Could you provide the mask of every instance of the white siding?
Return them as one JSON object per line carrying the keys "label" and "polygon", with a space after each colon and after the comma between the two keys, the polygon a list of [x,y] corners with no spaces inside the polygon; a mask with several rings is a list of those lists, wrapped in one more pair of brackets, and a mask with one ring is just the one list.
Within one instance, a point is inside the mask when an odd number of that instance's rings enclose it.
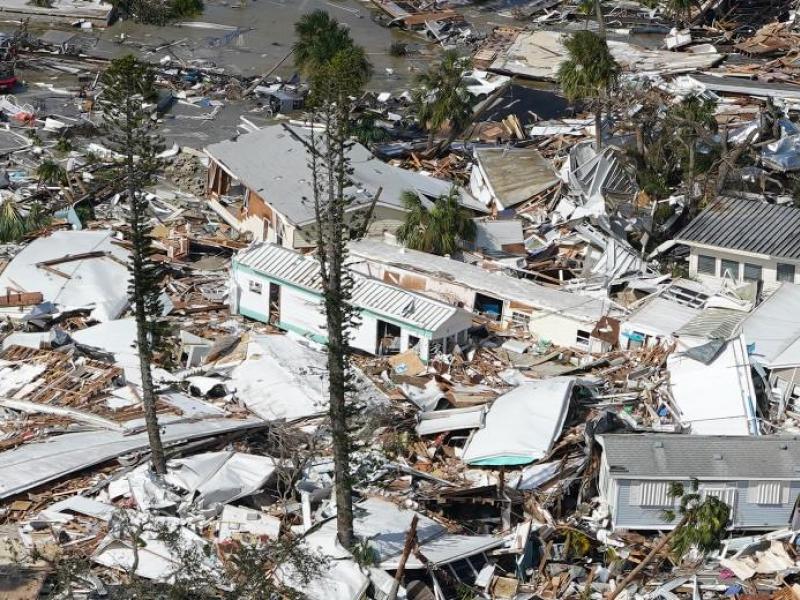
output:
{"label": "white siding", "polygon": [[[726,251],[718,249],[710,249],[691,247],[689,261],[689,273],[691,277],[713,286],[720,284],[721,260],[732,260],[739,263],[739,278],[743,277],[744,263],[761,266],[762,270],[762,279],[765,284],[777,284],[777,263],[795,264],[795,283],[800,283],[800,261],[794,261],[786,259],[768,259],[752,257],[746,254],[740,254],[733,251]],[[716,275],[712,276],[708,274],[698,273],[698,255],[711,256],[716,259]]]}
{"label": "white siding", "polygon": [[530,332],[540,340],[546,340],[557,346],[570,347],[576,347],[577,333],[580,330],[591,332],[594,326],[590,324],[585,324],[567,317],[555,314],[543,312],[533,312],[530,321]]}
{"label": "white siding", "polygon": [[302,293],[286,285],[282,285],[280,297],[280,323],[289,326],[289,325],[320,336],[327,338],[327,332],[325,326],[325,319],[320,301],[318,299]]}

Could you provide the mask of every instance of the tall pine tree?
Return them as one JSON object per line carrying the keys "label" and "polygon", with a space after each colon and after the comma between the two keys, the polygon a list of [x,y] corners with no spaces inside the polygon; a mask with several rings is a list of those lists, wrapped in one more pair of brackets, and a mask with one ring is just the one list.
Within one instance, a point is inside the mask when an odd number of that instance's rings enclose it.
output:
{"label": "tall pine tree", "polygon": [[149,65],[129,55],[114,60],[102,77],[104,87],[100,97],[107,134],[107,145],[121,157],[119,164],[119,176],[124,185],[128,203],[127,236],[131,245],[129,295],[134,308],[142,383],[142,401],[151,451],[152,468],[159,474],[166,473],[165,458],[156,411],[157,398],[154,388],[151,366],[154,353],[160,346],[163,332],[160,320],[162,308],[160,300],[162,269],[151,257],[154,253],[148,205],[143,189],[152,182],[159,167],[158,153],[163,144],[154,131],[154,124],[145,105],[155,97],[154,84],[155,74]]}
{"label": "tall pine tree", "polygon": [[[348,396],[352,391],[350,331],[359,316],[350,304],[353,282],[345,265],[348,241],[365,230],[365,223],[354,223],[351,208],[354,200],[347,191],[351,170],[347,154],[353,143],[351,139],[351,115],[354,104],[353,98],[360,96],[373,70],[362,48],[353,43],[348,33],[334,20],[327,17],[321,21],[341,34],[335,47],[316,52],[310,73],[311,93],[310,98],[315,121],[323,126],[321,133],[312,130],[308,138],[298,136],[309,150],[309,162],[313,176],[313,204],[316,220],[315,232],[323,291],[328,339],[329,406],[333,444],[338,540],[345,548],[353,546],[352,476],[349,462],[351,442],[348,427]],[[303,21],[296,27],[299,39],[303,40]],[[369,215],[372,210],[366,209],[364,214]]]}

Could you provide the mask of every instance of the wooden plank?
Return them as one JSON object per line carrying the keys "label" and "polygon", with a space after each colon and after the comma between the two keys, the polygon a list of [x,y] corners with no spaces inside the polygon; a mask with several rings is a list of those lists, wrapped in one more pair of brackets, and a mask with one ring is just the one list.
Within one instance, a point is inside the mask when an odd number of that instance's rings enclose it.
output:
{"label": "wooden plank", "polygon": [[6,294],[0,297],[0,307],[22,307],[36,305],[43,302],[43,294],[39,292],[13,293],[8,292]]}

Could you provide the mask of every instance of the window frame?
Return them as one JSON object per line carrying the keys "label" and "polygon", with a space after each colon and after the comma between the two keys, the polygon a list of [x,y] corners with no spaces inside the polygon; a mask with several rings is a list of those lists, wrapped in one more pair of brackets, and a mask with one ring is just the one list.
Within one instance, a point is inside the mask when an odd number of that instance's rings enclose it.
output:
{"label": "window frame", "polygon": [[740,262],[728,259],[720,259],[720,267],[719,276],[724,279],[727,268],[726,270],[726,262],[730,265],[736,265],[736,272],[732,279],[737,282],[741,280],[740,278],[741,264]]}
{"label": "window frame", "polygon": [[[648,480],[633,480],[630,487],[630,491],[628,503],[632,506],[636,506],[645,509],[666,509],[674,507],[677,499],[668,495],[672,484],[672,481]],[[649,501],[655,494],[653,489],[646,495],[650,498],[643,498],[645,485],[654,488],[657,493],[657,501]]]}
{"label": "window frame", "polygon": [[[776,281],[779,282],[794,283],[796,279],[796,265],[789,263],[782,263],[778,262],[776,266]],[[791,278],[787,279],[781,277],[781,268],[791,268]]]}
{"label": "window frame", "polygon": [[772,480],[752,480],[748,482],[747,493],[747,503],[762,506],[782,506],[787,504],[791,495],[791,491],[789,482]]}
{"label": "window frame", "polygon": [[[763,281],[763,266],[751,263],[743,263],[742,273],[742,277],[743,281],[750,282],[754,282]],[[748,267],[751,269],[758,269],[758,277],[756,278],[748,277]]]}
{"label": "window frame", "polygon": [[256,294],[261,295],[263,292],[263,286],[262,282],[254,280],[250,278],[248,288],[250,292]]}
{"label": "window frame", "polygon": [[589,348],[591,341],[591,331],[576,329],[576,346],[582,348]]}
{"label": "window frame", "polygon": [[[698,274],[702,274],[707,275],[716,276],[717,272],[717,257],[709,255],[699,254],[697,256],[697,270]],[[704,260],[710,260],[713,262],[713,266],[711,270],[705,270],[701,268],[701,264]]]}

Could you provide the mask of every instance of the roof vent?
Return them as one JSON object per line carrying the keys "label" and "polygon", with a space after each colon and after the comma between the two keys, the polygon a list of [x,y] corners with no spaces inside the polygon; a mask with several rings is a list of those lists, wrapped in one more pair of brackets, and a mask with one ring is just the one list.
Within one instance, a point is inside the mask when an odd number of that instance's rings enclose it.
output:
{"label": "roof vent", "polygon": [[783,450],[788,450],[789,448],[788,444],[784,444],[786,443],[782,444],[780,448]]}
{"label": "roof vent", "polygon": [[663,442],[661,441],[656,441],[653,443],[653,447],[656,448],[663,448]]}
{"label": "roof vent", "polygon": [[722,454],[716,453],[713,456],[714,459],[717,460],[722,460],[723,458]]}

